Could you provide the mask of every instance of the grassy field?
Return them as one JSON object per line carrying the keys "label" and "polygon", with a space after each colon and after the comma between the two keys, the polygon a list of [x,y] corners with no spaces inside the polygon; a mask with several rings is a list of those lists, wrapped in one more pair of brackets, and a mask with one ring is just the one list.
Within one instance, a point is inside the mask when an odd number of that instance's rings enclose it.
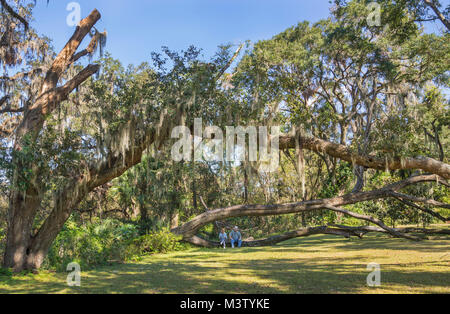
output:
{"label": "grassy field", "polygon": [[[82,274],[81,288],[69,288],[66,284],[66,274],[57,274],[45,272],[38,275],[14,276],[0,276],[0,293],[186,293],[193,294],[216,293],[393,293],[450,293],[450,239],[445,237],[419,243],[415,243],[400,239],[389,239],[383,236],[368,236],[364,240],[354,239],[350,240],[326,236],[318,236],[302,239],[297,239],[269,248],[247,248],[238,250],[204,249],[196,249],[163,255],[148,256],[138,263],[120,264],[99,268]],[[382,285],[378,288],[371,288],[366,285],[366,278],[369,273],[366,268],[371,261],[380,264]]]}

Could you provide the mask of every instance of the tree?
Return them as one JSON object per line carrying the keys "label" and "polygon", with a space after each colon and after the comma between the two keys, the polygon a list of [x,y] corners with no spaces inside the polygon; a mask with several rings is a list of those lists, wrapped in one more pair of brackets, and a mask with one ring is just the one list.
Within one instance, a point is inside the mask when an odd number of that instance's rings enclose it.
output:
{"label": "tree", "polygon": [[[212,244],[196,235],[200,229],[208,224],[234,217],[279,215],[326,210],[377,225],[375,230],[414,240],[407,231],[391,228],[378,218],[341,207],[367,201],[392,198],[417,204],[416,210],[435,212],[417,205],[449,208],[443,202],[404,193],[403,189],[423,182],[435,182],[447,186],[446,179],[450,178],[450,167],[446,162],[446,150],[443,160],[415,155],[410,151],[381,151],[387,143],[374,137],[375,132],[386,130],[375,122],[385,115],[392,118],[397,112],[391,109],[401,107],[402,84],[422,92],[422,80],[445,81],[443,66],[436,65],[437,55],[446,49],[436,44],[427,49],[432,39],[443,40],[419,35],[417,30],[397,46],[389,45],[389,38],[380,38],[378,30],[370,32],[364,24],[354,24],[345,12],[312,27],[303,24],[250,51],[233,73],[227,73],[241,51],[242,45],[234,54],[230,46],[223,46],[209,63],[199,60],[200,51],[193,46],[179,54],[163,47],[164,55],[153,54],[153,68],[146,63],[124,69],[120,63],[108,56],[82,69],[75,62],[92,53],[105,37],[93,28],[101,16],[95,9],[79,26],[63,50],[49,62],[49,67],[38,79],[39,90],[24,102],[22,115],[17,115],[19,122],[10,132],[14,137],[14,144],[4,159],[11,188],[6,252],[3,265],[18,271],[26,269],[39,269],[50,246],[72,213],[88,195],[96,189],[127,173],[128,179],[138,179],[138,186],[123,201],[137,203],[142,211],[151,200],[139,197],[147,195],[145,183],[151,177],[149,184],[163,184],[163,192],[173,210],[183,206],[183,198],[180,181],[168,183],[149,176],[147,172],[160,168],[167,171],[170,163],[165,162],[129,172],[150,154],[166,156],[172,128],[181,125],[193,129],[194,119],[202,116],[204,123],[221,126],[246,123],[283,124],[289,133],[281,137],[281,149],[294,150],[298,159],[298,174],[308,164],[306,151],[317,158],[316,182],[324,176],[321,172],[325,166],[331,178],[338,178],[334,171],[345,162],[368,169],[407,172],[406,178],[371,191],[364,191],[361,185],[348,194],[345,185],[334,195],[321,199],[306,199],[306,181],[302,190],[302,202],[274,205],[274,190],[282,191],[279,177],[253,171],[256,167],[247,161],[241,174],[229,170],[231,164],[215,165],[204,163],[204,167],[231,187],[227,177],[244,176],[244,201],[250,200],[250,182],[257,182],[264,195],[265,204],[228,206],[198,215],[173,230],[186,241],[207,246]],[[191,187],[193,214],[197,214],[198,198],[206,207],[238,201],[226,195],[203,202],[196,183]],[[370,228],[354,230],[342,226],[338,228],[307,229],[285,237],[326,232],[343,235],[366,233]],[[409,54],[422,56],[418,64],[413,59],[403,68],[403,62],[396,60]],[[80,44],[90,32],[92,39],[87,48],[77,53]],[[279,108],[283,102],[290,106],[291,114],[281,115]],[[402,122],[410,127],[410,113],[406,109]],[[421,170],[432,174],[413,175],[412,170]],[[45,204],[44,218],[36,216]],[[386,95],[392,92],[398,97],[390,101]],[[429,94],[430,103],[436,105],[436,98]],[[176,173],[169,173],[166,178],[179,177]],[[298,55],[289,55],[302,47]],[[349,5],[347,13],[355,8]],[[273,239],[261,243],[274,243]],[[390,180],[399,179],[394,174]],[[97,72],[98,79],[91,78]]]}
{"label": "tree", "polygon": [[47,230],[48,223],[35,235],[32,234],[33,223],[42,198],[42,184],[40,180],[40,172],[44,169],[38,164],[39,156],[34,155],[34,149],[47,116],[57,109],[60,103],[68,99],[70,93],[91,76],[99,70],[99,66],[93,64],[89,65],[62,85],[58,86],[64,72],[81,57],[89,54],[97,44],[98,37],[94,36],[88,48],[76,54],[78,48],[83,40],[89,33],[95,24],[100,18],[100,13],[95,10],[85,19],[81,21],[75,32],[62,51],[58,54],[41,82],[36,98],[28,99],[23,108],[23,117],[14,131],[14,150],[12,155],[13,173],[13,189],[11,190],[6,250],[4,260],[5,266],[13,268],[17,271],[24,269],[38,268],[42,262],[48,248],[54,238],[52,234],[53,225]]}
{"label": "tree", "polygon": [[[357,181],[351,195],[337,191],[337,199],[354,198],[355,203],[369,201],[363,199],[366,169],[386,171],[402,170],[411,175],[415,168],[448,179],[450,174],[438,136],[427,134],[436,143],[437,151],[425,146],[419,125],[424,125],[426,114],[418,115],[417,111],[431,97],[429,89],[436,91],[441,86],[447,86],[446,66],[434,58],[448,58],[447,35],[438,36],[422,34],[415,22],[415,14],[411,19],[392,15],[394,10],[403,10],[402,6],[390,7],[391,2],[383,2],[391,14],[387,23],[400,23],[403,30],[408,29],[407,33],[399,34],[396,29],[369,28],[365,19],[355,19],[355,16],[368,16],[365,2],[353,1],[339,7],[334,13],[333,18],[311,26],[305,22],[282,33],[270,40],[257,43],[252,51],[242,60],[232,82],[243,107],[252,102],[253,109],[263,116],[257,123],[267,122],[267,113],[285,111],[273,118],[291,129],[291,135],[282,136],[280,147],[285,150],[296,150],[297,164],[296,169],[301,169],[299,175],[304,181],[304,151],[308,150],[322,157],[331,178],[336,178],[338,165],[348,161],[354,168]],[[274,215],[329,210],[376,224],[386,232],[407,238],[414,238],[386,226],[380,219],[337,208],[350,203],[327,206],[328,199],[313,199],[309,201],[276,205],[271,204],[239,205],[210,210],[173,231],[192,243],[204,246],[217,245],[196,236],[198,230],[213,221],[233,217]],[[324,232],[348,235],[346,227],[338,230],[324,227],[308,232],[294,232],[285,237],[246,243],[250,245],[270,244],[296,236],[303,236]],[[440,98],[438,114],[433,114],[430,105],[427,112],[433,116],[435,121],[442,119],[448,104]],[[406,205],[435,217],[444,222],[449,219],[413,203]],[[387,198],[392,198],[397,192],[389,191]],[[408,196],[417,202],[420,198]],[[413,95],[407,93],[408,89],[414,91]],[[283,107],[272,110],[274,105]],[[441,207],[448,208],[446,204],[440,203]]]}

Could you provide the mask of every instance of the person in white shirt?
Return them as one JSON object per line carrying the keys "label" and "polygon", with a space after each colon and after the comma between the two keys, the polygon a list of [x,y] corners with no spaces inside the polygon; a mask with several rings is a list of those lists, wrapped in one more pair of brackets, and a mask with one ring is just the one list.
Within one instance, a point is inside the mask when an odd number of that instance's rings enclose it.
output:
{"label": "person in white shirt", "polygon": [[222,228],[221,233],[219,235],[220,245],[223,246],[224,249],[226,249],[226,243],[227,237],[227,233],[226,233],[224,228]]}

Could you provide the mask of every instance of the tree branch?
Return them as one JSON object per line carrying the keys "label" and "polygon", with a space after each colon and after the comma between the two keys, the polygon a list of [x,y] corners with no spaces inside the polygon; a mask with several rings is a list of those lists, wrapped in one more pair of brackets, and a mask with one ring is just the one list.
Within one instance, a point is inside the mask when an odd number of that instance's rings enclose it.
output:
{"label": "tree branch", "polygon": [[23,120],[17,131],[17,140],[14,149],[21,150],[21,138],[30,131],[36,135],[43,125],[45,116],[51,113],[57,106],[77,86],[98,70],[98,65],[90,65],[62,87],[56,87],[61,76],[70,64],[72,57],[85,37],[101,16],[97,10],[93,10],[88,17],[82,20],[71,38],[55,59],[51,67],[46,74],[42,87],[40,95],[32,106],[26,110]]}
{"label": "tree branch", "polygon": [[449,32],[450,30],[450,22],[438,8],[433,0],[424,0],[425,4],[431,8],[439,19],[446,27]]}
{"label": "tree branch", "polygon": [[92,54],[95,50],[97,46],[101,35],[99,34],[101,33],[96,32],[94,36],[92,38],[87,48],[76,54],[71,58],[70,63],[71,64],[72,64],[77,61],[81,58],[89,54]]}
{"label": "tree branch", "polygon": [[[368,233],[375,232],[387,234],[391,234],[386,230],[378,227],[370,226],[354,227],[338,225],[331,225],[333,226],[308,227],[259,240],[249,241],[243,241],[242,246],[245,247],[257,247],[272,246],[292,239],[322,234],[340,236],[347,238],[351,238],[353,236],[361,238]],[[397,229],[393,229],[403,234],[413,233],[431,235],[450,235],[450,229],[432,229],[410,228],[399,228]],[[221,246],[219,242],[207,240],[197,236],[191,236],[193,237],[183,239],[184,241],[200,247],[207,247],[212,248]]]}
{"label": "tree branch", "polygon": [[7,113],[20,113],[24,112],[24,108],[12,108],[9,106],[5,108],[1,110],[0,109],[0,114]]}
{"label": "tree branch", "polygon": [[6,95],[0,99],[0,107],[1,107],[9,100],[10,96],[11,95]]}
{"label": "tree branch", "polygon": [[[405,228],[395,228],[393,229],[404,234],[409,233],[416,233],[421,234],[419,233],[430,235],[450,235],[450,229],[434,229],[416,228],[412,228],[409,227]],[[372,226],[363,226],[355,227],[339,225],[334,224],[330,226],[343,230],[347,230],[360,234],[361,237],[366,234],[371,232],[390,233],[384,229],[378,227]]]}
{"label": "tree branch", "polygon": [[86,67],[74,77],[65,84],[64,86],[60,87],[56,90],[58,94],[62,97],[62,100],[66,100],[69,94],[86,80],[94,74],[100,69],[100,65],[96,64],[91,64]]}
{"label": "tree branch", "polygon": [[[440,214],[428,209],[422,207],[410,201],[408,200],[410,200],[427,204],[444,208],[450,208],[450,205],[437,202],[433,200],[427,200],[413,197],[408,195],[392,192],[391,194],[398,200],[403,203],[411,207],[412,207],[429,214],[434,217],[444,222],[450,221],[449,217],[446,218],[440,215]],[[438,203],[439,205],[435,204]]]}
{"label": "tree branch", "polygon": [[71,38],[55,59],[51,67],[47,73],[42,89],[41,94],[43,94],[56,87],[59,80],[61,76],[70,64],[73,56],[76,52],[81,43],[85,37],[96,23],[101,17],[100,13],[96,9],[91,12],[91,14],[80,22]]}
{"label": "tree branch", "polygon": [[241,44],[234,54],[233,56],[228,62],[222,70],[218,73],[216,77],[216,81],[220,79],[225,73],[233,63],[239,55],[241,51],[244,46],[244,44]]}
{"label": "tree branch", "polygon": [[[450,165],[431,158],[423,157],[418,157],[414,158],[406,157],[383,158],[372,156],[365,156],[354,152],[346,146],[333,143],[316,138],[310,137],[302,137],[302,141],[304,148],[317,153],[325,153],[330,156],[361,166],[368,168],[380,170],[396,170],[419,169],[429,173],[436,174],[446,179],[450,179]],[[280,149],[295,149],[295,136],[285,135],[280,137]]]}
{"label": "tree branch", "polygon": [[344,214],[354,218],[370,222],[377,225],[391,234],[397,237],[400,237],[405,238],[410,240],[419,241],[420,239],[416,237],[407,235],[387,226],[380,220],[376,218],[349,211],[344,209],[339,208],[332,206],[326,206],[326,208],[335,212],[343,213]]}
{"label": "tree branch", "polygon": [[440,180],[438,176],[434,175],[423,175],[410,178],[387,186],[381,189],[367,192],[362,192],[354,193],[327,199],[314,200],[287,204],[263,205],[239,205],[211,210],[196,217],[183,225],[172,230],[173,233],[189,238],[195,235],[201,228],[210,223],[217,221],[225,220],[230,218],[266,216],[282,215],[326,209],[340,207],[361,202],[382,199],[391,197],[391,191],[398,191],[408,186],[423,182],[431,182]]}
{"label": "tree branch", "polygon": [[6,1],[7,0],[0,0],[0,2],[3,8],[5,8],[8,13],[12,16],[20,21],[24,26],[26,31],[28,31],[29,27],[29,23],[21,16],[10,7]]}
{"label": "tree branch", "polygon": [[15,81],[22,78],[32,75],[33,75],[36,73],[40,73],[42,72],[42,68],[35,68],[28,72],[20,72],[11,77],[7,76],[2,76],[1,75],[0,80],[9,81]]}

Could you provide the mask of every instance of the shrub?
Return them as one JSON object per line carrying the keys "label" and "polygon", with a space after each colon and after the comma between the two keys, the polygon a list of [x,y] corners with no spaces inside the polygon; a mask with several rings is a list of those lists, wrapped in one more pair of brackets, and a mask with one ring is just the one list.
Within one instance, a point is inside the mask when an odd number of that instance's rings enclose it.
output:
{"label": "shrub", "polygon": [[112,261],[123,261],[127,259],[126,252],[126,247],[131,239],[137,237],[138,233],[137,227],[130,224],[124,224],[118,220],[108,219],[107,220],[82,226],[78,226],[75,222],[71,221],[68,222],[53,244],[44,263],[44,267],[64,271],[67,264],[74,262],[78,262],[83,269],[88,269],[94,266],[106,264]]}
{"label": "shrub", "polygon": [[152,232],[146,235],[140,237],[132,241],[128,248],[130,256],[132,253],[138,255],[157,253],[164,253],[181,250],[185,248],[180,242],[181,238],[176,236],[167,229],[165,229],[156,232]]}
{"label": "shrub", "polygon": [[6,227],[3,227],[0,223],[0,267],[2,264],[3,258],[6,242]]}
{"label": "shrub", "polygon": [[79,263],[82,269],[89,269],[95,266],[107,264],[113,262],[123,262],[137,259],[144,255],[155,253],[163,253],[185,249],[186,245],[180,243],[180,238],[171,233],[168,229],[164,229],[139,237],[139,227],[132,224],[125,224],[119,221],[112,219],[108,219],[103,221],[99,221],[80,226],[73,221],[68,222],[53,244],[42,267],[49,269],[54,269],[58,271],[66,271],[66,266],[70,263],[74,262]]}

